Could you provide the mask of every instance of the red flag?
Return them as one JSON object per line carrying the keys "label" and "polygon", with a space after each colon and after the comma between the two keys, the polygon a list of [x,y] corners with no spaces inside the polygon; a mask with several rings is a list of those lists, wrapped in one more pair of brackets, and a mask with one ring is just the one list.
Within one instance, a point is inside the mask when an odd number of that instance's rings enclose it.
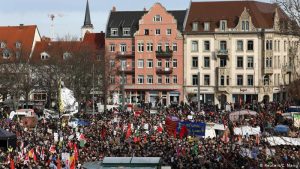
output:
{"label": "red flag", "polygon": [[179,134],[181,140],[188,132],[187,128],[184,124],[184,126],[182,126]]}
{"label": "red flag", "polygon": [[127,129],[126,138],[127,140],[131,135],[131,125],[129,124]]}
{"label": "red flag", "polygon": [[15,169],[14,159],[10,158],[10,169]]}
{"label": "red flag", "polygon": [[163,129],[160,125],[157,129],[158,132],[161,133],[162,133]]}
{"label": "red flag", "polygon": [[61,164],[60,158],[58,157],[56,161],[57,163],[57,169],[62,169]]}
{"label": "red flag", "polygon": [[104,140],[106,136],[106,128],[102,128],[101,133],[101,138]]}
{"label": "red flag", "polygon": [[71,156],[69,161],[70,161],[69,165],[70,163],[69,168],[71,169],[75,169],[75,160],[74,156]]}
{"label": "red flag", "polygon": [[75,160],[78,160],[78,150],[77,145],[78,144],[74,143],[74,156]]}

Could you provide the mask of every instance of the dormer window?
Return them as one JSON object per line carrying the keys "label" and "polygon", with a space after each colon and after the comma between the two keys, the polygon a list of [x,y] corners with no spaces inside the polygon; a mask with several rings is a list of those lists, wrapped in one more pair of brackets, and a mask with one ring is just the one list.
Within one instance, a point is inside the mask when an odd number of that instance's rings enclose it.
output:
{"label": "dormer window", "polygon": [[242,30],[245,31],[249,31],[249,21],[242,21]]}
{"label": "dormer window", "polygon": [[204,25],[204,31],[209,31],[210,29],[210,23],[209,22],[205,22]]}
{"label": "dormer window", "polygon": [[118,28],[111,28],[111,36],[118,36]]}
{"label": "dormer window", "polygon": [[159,15],[155,15],[153,19],[154,22],[161,22],[162,21],[162,17]]}
{"label": "dormer window", "polygon": [[1,46],[0,44],[1,48],[5,48],[6,47],[6,43],[5,42],[1,42]]}
{"label": "dormer window", "polygon": [[71,58],[72,57],[71,53],[67,52],[66,51],[63,55],[63,59],[65,60]]}
{"label": "dormer window", "polygon": [[16,46],[17,49],[20,49],[21,47],[21,43],[20,42],[16,42],[15,46]]}
{"label": "dormer window", "polygon": [[45,52],[44,52],[42,53],[41,54],[41,60],[45,60],[49,59],[49,55]]}
{"label": "dormer window", "polygon": [[123,36],[130,36],[130,28],[123,28]]}
{"label": "dormer window", "polygon": [[192,27],[192,31],[198,31],[198,22],[193,22]]}
{"label": "dormer window", "polygon": [[227,21],[225,20],[221,20],[220,23],[220,29],[221,31],[225,31],[227,28]]}
{"label": "dormer window", "polygon": [[3,49],[3,57],[4,59],[8,59],[10,57],[10,53],[9,50],[5,49],[4,51]]}

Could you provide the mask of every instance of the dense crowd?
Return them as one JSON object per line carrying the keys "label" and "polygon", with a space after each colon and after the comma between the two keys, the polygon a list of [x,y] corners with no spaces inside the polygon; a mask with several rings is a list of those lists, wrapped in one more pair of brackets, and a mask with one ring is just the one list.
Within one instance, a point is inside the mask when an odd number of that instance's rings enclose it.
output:
{"label": "dense crowd", "polygon": [[[64,121],[58,126],[57,119],[40,119],[36,128],[24,128],[19,122],[8,120],[4,114],[0,122],[0,127],[17,134],[17,144],[16,148],[0,149],[0,168],[9,168],[13,162],[15,168],[70,168],[70,161],[65,161],[62,156],[63,153],[69,153],[75,160],[76,168],[80,168],[86,162],[102,160],[105,156],[116,157],[134,156],[141,157],[161,157],[163,165],[168,165],[174,168],[245,168],[272,167],[276,166],[298,168],[300,167],[300,146],[271,146],[264,140],[266,136],[277,134],[268,129],[280,124],[288,125],[294,137],[300,137],[299,129],[293,127],[292,119],[285,119],[280,115],[286,111],[288,104],[272,103],[244,104],[241,109],[251,109],[259,113],[251,118],[233,122],[229,120],[229,112],[218,110],[215,106],[203,105],[200,112],[194,111],[196,107],[181,105],[158,109],[157,113],[151,113],[147,110],[143,110],[139,115],[129,111],[119,112],[111,110],[98,114],[87,114],[82,112],[77,115],[79,118],[89,120],[92,124],[89,126],[72,128]],[[165,122],[166,118],[171,116],[176,117],[181,121],[189,121],[188,115],[193,115],[193,122],[211,122],[221,124],[228,127],[228,138],[224,140],[225,132],[218,133],[215,138],[192,137],[187,135],[180,137],[178,132],[176,136],[168,134]],[[241,125],[260,126],[261,132],[260,136],[238,136],[233,134],[233,128]],[[55,132],[59,133],[58,139],[55,139]],[[231,104],[231,110],[237,109]]]}

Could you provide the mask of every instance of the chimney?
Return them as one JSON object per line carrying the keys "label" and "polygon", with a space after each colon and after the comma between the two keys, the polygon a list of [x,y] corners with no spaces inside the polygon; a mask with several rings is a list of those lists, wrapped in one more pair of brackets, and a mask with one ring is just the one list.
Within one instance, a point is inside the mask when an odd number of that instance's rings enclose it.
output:
{"label": "chimney", "polygon": [[116,11],[116,7],[114,5],[112,8],[112,12],[115,12]]}
{"label": "chimney", "polygon": [[147,11],[146,6],[145,8],[144,6],[143,11]]}

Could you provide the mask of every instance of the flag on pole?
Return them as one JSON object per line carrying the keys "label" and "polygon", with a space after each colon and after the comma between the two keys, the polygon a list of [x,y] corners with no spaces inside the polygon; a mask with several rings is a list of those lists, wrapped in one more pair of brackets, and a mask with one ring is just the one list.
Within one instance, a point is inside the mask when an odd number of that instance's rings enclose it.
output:
{"label": "flag on pole", "polygon": [[69,169],[75,169],[75,159],[74,155],[70,157],[69,162],[70,166],[69,164]]}
{"label": "flag on pole", "polygon": [[63,113],[64,112],[64,108],[62,99],[61,84],[61,79],[60,77],[58,84],[58,107],[60,112]]}
{"label": "flag on pole", "polygon": [[78,150],[77,145],[78,144],[74,143],[74,156],[75,160],[78,160]]}
{"label": "flag on pole", "polygon": [[14,159],[12,158],[10,158],[10,169],[15,169]]}

